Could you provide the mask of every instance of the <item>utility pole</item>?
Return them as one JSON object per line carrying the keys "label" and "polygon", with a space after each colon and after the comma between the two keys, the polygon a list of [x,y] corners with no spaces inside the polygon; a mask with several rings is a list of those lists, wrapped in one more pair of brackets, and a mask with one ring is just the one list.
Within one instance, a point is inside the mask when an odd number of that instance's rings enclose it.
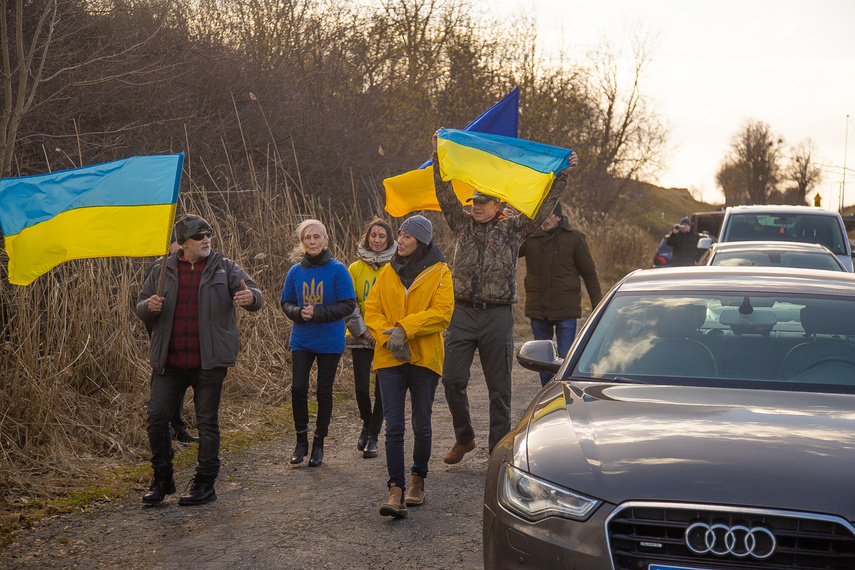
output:
{"label": "utility pole", "polygon": [[848,139],[849,116],[847,113],[846,118],[845,142],[844,147],[843,175],[840,193],[840,214],[843,215],[844,207],[845,178],[846,170]]}

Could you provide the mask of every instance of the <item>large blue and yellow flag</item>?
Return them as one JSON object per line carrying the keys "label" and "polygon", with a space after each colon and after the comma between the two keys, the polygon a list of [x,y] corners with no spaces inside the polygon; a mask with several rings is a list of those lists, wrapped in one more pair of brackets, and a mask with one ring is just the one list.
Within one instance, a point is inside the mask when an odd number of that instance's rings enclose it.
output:
{"label": "large blue and yellow flag", "polygon": [[568,159],[572,150],[505,136],[442,128],[438,131],[437,150],[442,180],[461,181],[486,194],[497,197],[509,203],[530,218],[534,217],[543,199],[548,192],[557,173],[568,166]]}
{"label": "large blue and yellow flag", "polygon": [[[417,169],[397,176],[385,179],[386,201],[385,210],[394,217],[401,217],[413,211],[426,210],[440,211],[440,207],[436,200],[433,179],[432,159],[429,159]],[[501,135],[512,137],[518,137],[519,103],[519,88],[515,87],[510,93],[466,126],[463,130]],[[473,188],[464,182],[455,180],[452,186],[462,202],[472,194]]]}
{"label": "large blue and yellow flag", "polygon": [[137,157],[42,175],[0,179],[0,227],[5,237],[5,248],[9,257],[9,282],[27,286],[37,277],[67,260],[98,257],[164,255],[168,249],[174,220],[184,155],[175,155]]}

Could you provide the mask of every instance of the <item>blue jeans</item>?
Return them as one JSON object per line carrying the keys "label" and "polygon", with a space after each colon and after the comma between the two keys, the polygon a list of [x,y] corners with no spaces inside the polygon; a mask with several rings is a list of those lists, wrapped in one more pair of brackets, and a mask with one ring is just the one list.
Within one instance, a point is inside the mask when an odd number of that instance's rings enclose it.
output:
{"label": "blue jeans", "polygon": [[167,368],[162,375],[153,371],[151,382],[151,390],[147,410],[147,429],[152,455],[151,462],[154,469],[158,471],[171,471],[174,456],[170,431],[170,422],[188,387],[192,387],[197,427],[199,432],[198,463],[196,472],[200,475],[216,478],[220,468],[219,452],[220,436],[218,415],[223,384],[228,368],[202,369],[183,369]]}
{"label": "blue jeans", "polygon": [[[559,357],[565,358],[575,338],[577,326],[576,319],[551,320],[531,318],[531,325],[533,336],[535,340],[552,340],[557,337],[557,345]],[[540,373],[541,380],[541,384],[544,385],[554,376],[546,373]]]}
{"label": "blue jeans", "polygon": [[404,449],[405,417],[406,396],[409,389],[412,412],[412,428],[414,436],[412,473],[426,479],[431,452],[432,432],[431,419],[433,402],[440,375],[427,368],[407,363],[398,366],[379,369],[377,373],[381,391],[386,425],[385,445],[387,468],[389,478],[388,485],[394,484],[402,489],[406,489]]}

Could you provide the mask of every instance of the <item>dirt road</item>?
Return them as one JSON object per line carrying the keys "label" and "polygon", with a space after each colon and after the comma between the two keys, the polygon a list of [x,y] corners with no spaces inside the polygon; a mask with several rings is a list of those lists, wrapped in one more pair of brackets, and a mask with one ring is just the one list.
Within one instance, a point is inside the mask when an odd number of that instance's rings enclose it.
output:
{"label": "dirt road", "polygon": [[[479,446],[460,463],[449,467],[441,459],[454,441],[450,418],[441,385],[437,391],[433,420],[433,455],[426,484],[427,498],[423,506],[411,508],[408,518],[394,519],[378,515],[378,506],[387,497],[385,461],[381,435],[380,457],[364,461],[355,444],[361,426],[353,400],[337,404],[321,468],[291,467],[288,462],[294,443],[291,439],[268,442],[237,454],[225,455],[216,488],[219,500],[199,507],[178,507],[177,500],[193,475],[184,472],[177,481],[179,491],[157,507],[143,507],[140,498],[145,489],[141,487],[127,499],[79,514],[57,516],[19,534],[13,543],[0,552],[0,567],[9,568],[253,568],[482,568],[481,528],[483,481],[487,459],[487,394],[479,366],[474,366],[469,396]],[[514,365],[513,419],[517,420],[539,387],[538,375]],[[407,427],[406,456],[411,457],[412,433]]]}

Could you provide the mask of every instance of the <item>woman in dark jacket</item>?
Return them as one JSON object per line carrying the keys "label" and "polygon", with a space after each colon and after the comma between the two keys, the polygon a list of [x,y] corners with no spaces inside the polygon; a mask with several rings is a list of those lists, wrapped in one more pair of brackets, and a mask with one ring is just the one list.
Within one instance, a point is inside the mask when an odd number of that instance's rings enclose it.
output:
{"label": "woman in dark jacket", "polygon": [[308,396],[310,372],[315,359],[318,365],[316,396],[318,408],[315,432],[309,467],[322,465],[324,438],[328,435],[333,403],[333,385],[338,364],[345,345],[345,317],[351,314],[357,303],[352,281],[346,267],[339,261],[332,259],[328,246],[329,241],[325,227],[319,220],[309,219],[299,224],[296,233],[300,243],[294,254],[301,255],[300,261],[291,267],[286,277],[280,301],[284,312],[293,322],[290,339],[292,358],[292,409],[298,439],[290,464],[301,464],[308,451]]}

